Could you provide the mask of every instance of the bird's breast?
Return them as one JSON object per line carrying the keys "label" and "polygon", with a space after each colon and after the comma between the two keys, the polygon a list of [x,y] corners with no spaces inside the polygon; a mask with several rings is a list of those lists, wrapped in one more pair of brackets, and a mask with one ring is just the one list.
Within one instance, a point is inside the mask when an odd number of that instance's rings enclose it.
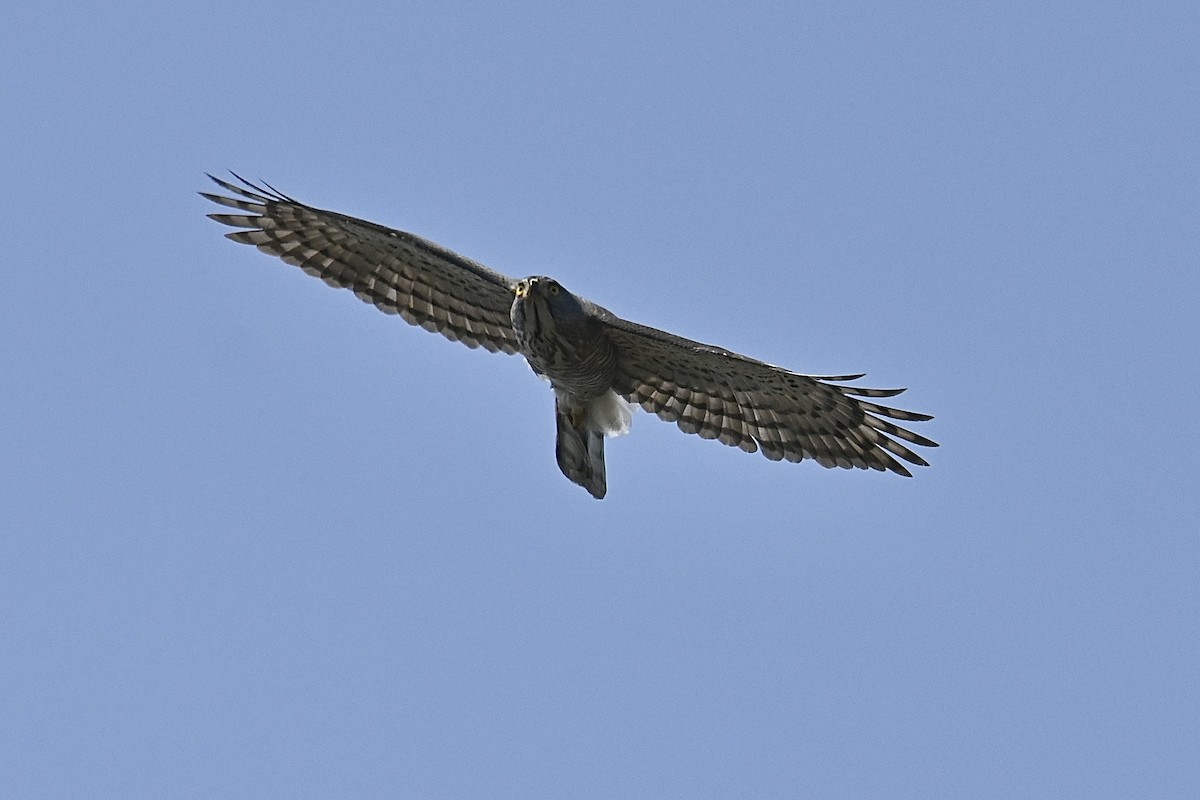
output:
{"label": "bird's breast", "polygon": [[616,359],[615,347],[594,325],[568,326],[559,325],[547,308],[525,298],[516,298],[511,311],[513,326],[522,353],[534,371],[548,378],[555,387],[583,400],[597,397],[611,388]]}

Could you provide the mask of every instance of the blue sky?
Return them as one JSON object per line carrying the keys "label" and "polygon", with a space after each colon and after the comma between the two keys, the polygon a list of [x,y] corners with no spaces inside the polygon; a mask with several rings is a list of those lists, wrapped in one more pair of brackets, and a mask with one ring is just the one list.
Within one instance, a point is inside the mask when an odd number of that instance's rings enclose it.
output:
{"label": "blue sky", "polygon": [[[392,8],[271,3],[13,7],[0,34],[0,233],[4,239],[0,363],[0,796],[36,798],[381,797],[1194,797],[1200,789],[1200,568],[1195,479],[1200,220],[1200,8],[1193,3],[625,4],[596,5],[404,3]],[[771,462],[689,436],[643,413],[608,449],[609,497],[600,504],[560,476],[553,460],[552,394],[518,359],[469,350],[407,325],[222,235],[206,214],[204,173],[232,168],[306,201],[419,233],[510,275],[547,274],[623,316],[809,373],[868,372],[867,386],[910,386],[901,406],[938,415],[919,429],[943,443],[915,478]]]}

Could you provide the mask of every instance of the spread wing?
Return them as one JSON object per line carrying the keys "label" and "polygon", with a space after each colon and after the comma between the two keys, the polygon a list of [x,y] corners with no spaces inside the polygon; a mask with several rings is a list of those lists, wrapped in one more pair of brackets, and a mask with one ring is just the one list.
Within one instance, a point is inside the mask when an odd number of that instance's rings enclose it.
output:
{"label": "spread wing", "polygon": [[212,202],[247,213],[241,214],[213,213],[209,218],[240,230],[225,235],[234,241],[254,245],[264,252],[274,255],[335,287],[350,289],[361,299],[417,325],[473,347],[481,346],[490,351],[517,352],[517,341],[511,325],[512,279],[418,236],[334,212],[313,208],[267,187],[258,186],[235,175],[241,186],[208,176],[234,197],[200,193]]}
{"label": "spread wing", "polygon": [[614,391],[685,431],[751,452],[759,450],[769,459],[794,461],[811,458],[826,467],[867,468],[912,476],[897,459],[925,467],[928,463],[903,443],[935,448],[937,444],[890,421],[928,421],[932,416],[882,406],[863,398],[891,397],[904,389],[870,389],[837,384],[863,376],[804,376],[732,352],[623,320],[599,308],[598,315],[619,352]]}

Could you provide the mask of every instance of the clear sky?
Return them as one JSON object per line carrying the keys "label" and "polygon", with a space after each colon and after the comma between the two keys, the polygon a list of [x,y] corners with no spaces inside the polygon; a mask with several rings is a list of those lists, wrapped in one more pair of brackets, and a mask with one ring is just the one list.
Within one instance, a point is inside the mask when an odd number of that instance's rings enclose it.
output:
{"label": "clear sky", "polygon": [[[15,798],[1012,798],[1200,797],[1200,545],[1195,472],[1200,232],[1200,3],[407,3],[375,5],[218,1],[204,4],[15,4],[0,32],[0,796]],[[938,415],[918,429],[943,443],[915,478],[776,463],[686,435],[644,413],[608,449],[609,497],[598,503],[557,472],[551,392],[519,359],[473,351],[402,323],[271,258],[223,239],[197,192],[225,168],[267,181],[304,201],[419,233],[510,275],[545,274],[624,316],[808,373],[868,372],[867,386],[910,386],[898,405]]]}

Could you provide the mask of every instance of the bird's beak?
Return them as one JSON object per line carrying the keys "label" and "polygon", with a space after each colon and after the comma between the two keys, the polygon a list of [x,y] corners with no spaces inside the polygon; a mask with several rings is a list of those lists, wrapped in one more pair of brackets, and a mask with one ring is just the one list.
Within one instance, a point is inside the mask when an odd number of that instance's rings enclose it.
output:
{"label": "bird's beak", "polygon": [[519,282],[514,288],[514,292],[517,298],[524,298],[528,295],[529,289],[529,284],[526,282]]}

